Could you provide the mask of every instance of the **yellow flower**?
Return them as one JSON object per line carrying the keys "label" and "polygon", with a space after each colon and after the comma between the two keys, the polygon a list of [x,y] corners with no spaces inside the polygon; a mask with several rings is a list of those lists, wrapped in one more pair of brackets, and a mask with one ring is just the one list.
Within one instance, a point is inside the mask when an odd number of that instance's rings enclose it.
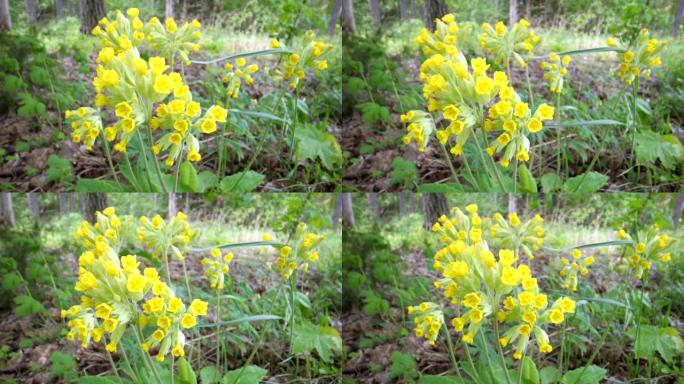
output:
{"label": "yellow flower", "polygon": [[182,345],[181,344],[177,344],[173,347],[172,352],[173,356],[177,357],[181,357],[185,355],[184,349]]}
{"label": "yellow flower", "polygon": [[469,272],[469,267],[465,262],[461,261],[456,261],[458,262],[453,262],[448,264],[443,275],[448,278],[461,278],[467,276]]}
{"label": "yellow flower", "polygon": [[186,114],[190,117],[195,117],[199,115],[201,111],[201,107],[199,103],[197,102],[188,102],[186,109]]}
{"label": "yellow flower", "polygon": [[199,152],[195,150],[192,150],[188,152],[187,156],[187,160],[191,161],[192,162],[196,162],[200,161],[202,157],[201,156]]}
{"label": "yellow flower", "polygon": [[542,129],[542,123],[539,119],[533,118],[531,118],[528,123],[527,126],[528,130],[533,133],[538,132]]}
{"label": "yellow flower", "polygon": [[186,329],[194,327],[196,324],[196,317],[190,314],[187,314],[182,317],[181,322],[182,327]]}
{"label": "yellow flower", "polygon": [[183,305],[182,301],[178,298],[174,297],[169,299],[168,307],[168,311],[172,313],[176,313],[180,311]]}
{"label": "yellow flower", "polygon": [[115,330],[119,322],[118,319],[111,317],[104,321],[103,328],[106,332],[111,333]]}
{"label": "yellow flower", "polygon": [[132,293],[142,293],[145,283],[145,278],[138,273],[134,273],[129,276],[127,284],[127,290]]}
{"label": "yellow flower", "polygon": [[173,84],[168,75],[159,75],[155,80],[153,89],[154,88],[155,92],[162,94],[166,94],[170,93],[172,88]]}
{"label": "yellow flower", "polygon": [[96,308],[96,316],[99,318],[104,319],[108,319],[112,311],[112,307],[105,303],[100,303]]}
{"label": "yellow flower", "polygon": [[555,309],[552,309],[549,315],[549,318],[552,323],[557,324],[561,323],[564,319],[564,315],[562,314],[564,313],[559,310]]}
{"label": "yellow flower", "polygon": [[494,83],[493,80],[486,76],[479,76],[476,80],[475,89],[476,93],[482,95],[489,95],[494,87]]}
{"label": "yellow flower", "polygon": [[212,133],[216,131],[216,123],[213,119],[209,118],[204,118],[206,119],[203,119],[200,125],[200,129],[203,133],[208,134]]}
{"label": "yellow flower", "polygon": [[175,99],[168,103],[168,105],[169,109],[172,114],[179,114],[184,112],[185,108],[185,101],[180,99]]}
{"label": "yellow flower", "polygon": [[198,299],[194,299],[190,306],[190,311],[192,315],[197,316],[203,316],[207,314],[208,303],[204,301]]}
{"label": "yellow flower", "polygon": [[172,322],[170,318],[168,316],[162,315],[164,316],[160,316],[157,320],[157,326],[165,330],[171,327]]}

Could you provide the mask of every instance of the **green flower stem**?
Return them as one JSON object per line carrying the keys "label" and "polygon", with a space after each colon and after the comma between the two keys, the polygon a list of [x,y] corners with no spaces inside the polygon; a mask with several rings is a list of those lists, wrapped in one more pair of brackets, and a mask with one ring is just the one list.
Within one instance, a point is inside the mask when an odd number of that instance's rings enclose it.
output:
{"label": "green flower stem", "polygon": [[531,84],[529,72],[529,65],[526,65],[525,68],[526,78],[528,90],[529,104],[530,110],[534,110],[534,98],[531,86]]}
{"label": "green flower stem", "polygon": [[136,129],[136,134],[138,138],[141,148],[140,156],[142,157],[144,163],[145,169],[145,173],[149,184],[150,190],[151,191],[153,191],[153,186],[149,173],[149,167],[146,154],[144,140],[143,142],[142,136],[139,129]]}
{"label": "green flower stem", "polygon": [[186,266],[185,259],[181,260],[184,274],[184,278],[186,286],[186,287],[190,301],[193,301],[193,296],[190,287],[187,269]]}
{"label": "green flower stem", "polygon": [[563,375],[564,369],[564,360],[565,348],[566,336],[567,322],[565,321],[564,320],[563,325],[561,332],[561,343],[559,359],[559,370],[561,375]]}
{"label": "green flower stem", "polygon": [[294,153],[295,137],[295,133],[297,128],[298,120],[298,104],[300,95],[301,87],[301,81],[298,81],[295,94],[296,96],[294,103],[294,120],[292,128],[292,135],[290,143],[290,153],[289,158],[291,162],[293,159]]}
{"label": "green flower stem", "polygon": [[170,268],[168,258],[168,250],[165,248],[164,252],[163,257],[165,264],[166,271],[167,283],[171,288],[172,284],[171,279]]}
{"label": "green flower stem", "polygon": [[[497,319],[493,320],[496,339],[495,342],[502,367],[504,370],[506,378],[507,384],[511,384],[511,381],[508,370],[506,366],[503,350],[502,351],[501,345],[499,341],[500,337],[500,333]],[[497,301],[498,303],[498,298]]]}
{"label": "green flower stem", "polygon": [[485,354],[490,375],[491,375],[492,383],[496,383],[495,376],[493,372],[493,370],[491,360],[489,355],[488,350],[486,347],[487,345],[487,341],[482,330],[479,331],[483,343],[483,347],[484,349],[480,352]]}
{"label": "green flower stem", "polygon": [[447,344],[452,364],[456,371],[459,377],[463,380],[463,378],[461,374],[459,366],[456,360],[452,341],[451,336],[448,329],[448,327],[445,322],[444,324],[444,328],[446,335]]}
{"label": "green flower stem", "polygon": [[441,147],[447,163],[449,167],[451,173],[454,180],[457,184],[460,184],[458,177],[452,163],[451,159],[447,150],[446,149],[445,145],[440,142],[441,143],[439,143]]}
{"label": "green flower stem", "polygon": [[472,170],[469,164],[468,157],[463,154],[461,156],[463,159],[465,167],[471,179],[474,188],[477,188],[477,181],[474,176],[472,172]]}
{"label": "green flower stem", "polygon": [[133,180],[129,180],[133,183],[133,185],[136,190],[136,191],[141,192],[142,190],[136,176],[131,164],[130,161],[129,157],[128,152],[125,152],[125,154],[124,158],[126,162],[128,168],[131,174]]}
{"label": "green flower stem", "polygon": [[122,355],[129,369],[134,375],[135,380],[136,382],[140,382],[140,374],[136,366],[135,369],[131,364],[127,353],[125,349],[122,349]]}
{"label": "green flower stem", "polygon": [[174,179],[174,184],[173,191],[177,191],[178,190],[178,186],[179,176],[180,167],[183,157],[184,145],[184,141],[185,137],[183,137],[183,141],[181,143],[181,149],[178,157],[178,161],[176,165],[176,167]]}
{"label": "green flower stem", "polygon": [[111,353],[107,350],[105,349],[108,359],[111,365],[115,375],[121,380],[121,376],[120,376],[117,368],[112,357]]}
{"label": "green flower stem", "polygon": [[[636,165],[635,152],[635,145],[638,122],[637,101],[638,92],[639,84],[639,77],[637,76],[632,84],[632,127],[631,150],[630,148],[632,166]],[[637,168],[638,175],[637,178],[638,183],[640,176],[640,168]]]}
{"label": "green flower stem", "polygon": [[556,105],[555,110],[558,115],[558,123],[556,144],[557,148],[557,167],[556,172],[561,180],[563,180],[562,174],[563,174],[561,158],[562,148],[561,146],[562,132],[563,131],[561,114],[560,109],[560,93],[558,93],[556,99]]}
{"label": "green flower stem", "polygon": [[514,164],[513,186],[513,193],[517,193],[517,186],[518,172],[518,168],[519,162],[516,154],[516,158]]}
{"label": "green flower stem", "polygon": [[170,380],[171,384],[174,384],[174,367],[175,359],[172,353],[171,355],[170,374]]}
{"label": "green flower stem", "polygon": [[[220,373],[221,371],[220,344],[221,326],[219,325],[218,324],[216,334],[216,358],[217,368]],[[220,324],[221,320],[220,301],[220,290],[216,288],[216,305],[217,319],[217,323]]]}
{"label": "green flower stem", "polygon": [[149,354],[142,349],[142,331],[137,327],[133,327],[134,331],[132,332],[135,334],[136,340],[141,351],[144,356],[147,368],[152,371],[154,376],[157,383],[164,384],[160,377]]}
{"label": "green flower stem", "polygon": [[108,142],[105,137],[103,141],[104,151],[109,165],[113,176],[118,186],[121,188],[121,185],[112,161],[111,154]]}
{"label": "green flower stem", "polygon": [[[167,192],[163,177],[162,176],[160,166],[158,161],[157,156],[152,153],[152,158],[153,156],[156,172],[159,180],[162,187],[162,191],[165,193]],[[153,137],[151,128],[148,122],[148,135],[150,142],[150,146],[153,145]]]}
{"label": "green flower stem", "polygon": [[[473,136],[475,139],[482,165],[486,169],[490,167],[484,164],[488,163],[487,162],[484,155],[485,151],[480,143],[476,133],[474,131]],[[488,155],[486,156],[490,158],[489,164],[493,165],[493,172],[500,187],[502,192],[505,192],[505,187],[497,170],[496,165],[491,157]],[[486,137],[483,129],[482,132],[483,139],[486,145]],[[490,170],[488,173],[492,173]]]}
{"label": "green flower stem", "polygon": [[479,376],[479,374],[473,362],[471,354],[467,343],[462,343],[464,344],[466,351],[466,355],[468,359],[469,363],[470,366],[475,376],[475,380],[479,383],[482,382]]}
{"label": "green flower stem", "polygon": [[636,328],[635,341],[634,354],[636,369],[636,371],[638,374],[640,365],[638,351],[638,344],[640,333],[640,326],[643,314],[643,310],[644,308],[643,303],[643,299],[645,287],[646,283],[648,279],[648,270],[646,270],[642,277],[640,291],[640,297],[639,308],[636,319]]}
{"label": "green flower stem", "polygon": [[294,327],[295,313],[296,313],[295,306],[295,298],[297,275],[297,270],[295,270],[290,278],[290,305],[289,342],[290,342],[289,349],[289,356],[291,359],[293,352]]}

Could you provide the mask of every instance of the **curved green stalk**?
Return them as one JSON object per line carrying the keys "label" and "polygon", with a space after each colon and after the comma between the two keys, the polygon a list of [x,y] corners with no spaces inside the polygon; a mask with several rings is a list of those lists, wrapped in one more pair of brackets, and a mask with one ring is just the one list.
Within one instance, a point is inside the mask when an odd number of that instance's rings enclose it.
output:
{"label": "curved green stalk", "polygon": [[108,163],[109,166],[113,176],[120,189],[121,185],[117,175],[116,172],[115,168],[112,161],[111,154],[109,147],[109,145],[106,139],[103,140],[103,141],[105,153]]}
{"label": "curved green stalk", "polygon": [[495,376],[493,372],[493,370],[490,357],[488,352],[486,339],[482,330],[479,331],[483,344],[483,349],[480,353],[484,353],[486,358],[489,371],[492,381],[492,383],[496,383]]}
{"label": "curved green stalk", "polygon": [[[152,155],[154,162],[157,175],[162,188],[162,190],[165,194],[167,192],[163,177],[162,176],[160,166],[157,157],[156,157],[153,152]],[[150,141],[150,145],[153,145],[153,137],[151,129],[148,123],[148,136]]]}
{"label": "curved green stalk", "polygon": [[446,335],[447,344],[450,355],[450,357],[452,364],[456,371],[459,377],[463,380],[463,378],[461,374],[460,369],[456,360],[453,345],[451,338],[451,336],[449,332],[448,327],[445,322],[445,324],[443,324]]}
{"label": "curved green stalk", "polygon": [[221,371],[220,345],[221,339],[220,340],[221,331],[221,324],[220,326],[221,321],[220,300],[220,290],[216,288],[216,300],[217,322],[218,324],[216,334],[216,358],[217,368],[220,373]]}
{"label": "curved green stalk", "polygon": [[555,109],[558,115],[558,123],[556,144],[557,148],[557,167],[556,171],[559,177],[562,181],[563,179],[561,174],[563,173],[562,169],[561,154],[562,150],[561,145],[561,137],[563,128],[562,125],[562,121],[560,107],[560,93],[558,93],[556,99],[556,107]]}
{"label": "curved green stalk", "polygon": [[443,151],[444,156],[447,163],[451,172],[452,176],[454,180],[457,184],[460,184],[456,172],[454,168],[448,152],[446,149],[445,145],[440,142],[441,143],[439,143]]}
{"label": "curved green stalk", "polygon": [[150,189],[153,193],[153,186],[149,173],[149,166],[146,154],[145,145],[141,134],[139,129],[136,129],[136,134],[138,138],[141,148],[140,156],[144,159],[143,160],[145,168],[145,172],[149,185]]}
{"label": "curved green stalk", "polygon": [[511,380],[509,374],[506,364],[502,348],[499,341],[500,337],[500,333],[499,329],[498,322],[495,318],[493,321],[494,325],[496,339],[495,342],[502,367],[505,373],[507,384],[511,384]]}

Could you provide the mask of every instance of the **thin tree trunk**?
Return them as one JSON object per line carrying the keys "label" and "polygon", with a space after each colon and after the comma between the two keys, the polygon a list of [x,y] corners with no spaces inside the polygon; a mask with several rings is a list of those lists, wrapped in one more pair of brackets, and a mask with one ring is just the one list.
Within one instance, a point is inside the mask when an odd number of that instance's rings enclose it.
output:
{"label": "thin tree trunk", "polygon": [[675,17],[673,25],[672,34],[673,37],[677,37],[679,34],[680,25],[681,25],[684,14],[684,0],[680,0],[675,14]]}
{"label": "thin tree trunk", "polygon": [[406,214],[406,192],[398,192],[397,197],[398,201],[399,215],[400,218],[405,216]]}
{"label": "thin tree trunk", "polygon": [[368,4],[370,13],[373,19],[376,26],[380,25],[382,21],[382,11],[378,0],[368,0]]}
{"label": "thin tree trunk", "polygon": [[444,0],[426,0],[424,4],[424,11],[425,25],[430,31],[434,31],[435,27],[435,19],[439,19],[448,13],[446,5]]}
{"label": "thin tree trunk", "polygon": [[170,19],[174,17],[174,7],[173,0],[166,0],[165,5],[165,17],[166,19]]}
{"label": "thin tree trunk", "polygon": [[80,32],[84,34],[90,34],[93,28],[98,24],[99,20],[106,15],[104,0],[79,0],[78,5],[79,16],[81,20]]}
{"label": "thin tree trunk", "polygon": [[60,216],[61,216],[67,213],[67,203],[65,193],[58,193],[58,211]]}
{"label": "thin tree trunk", "polygon": [[517,212],[517,204],[516,195],[512,193],[508,193],[508,211],[509,215],[511,213]]}
{"label": "thin tree trunk", "polygon": [[343,6],[342,0],[336,0],[334,5],[332,11],[328,24],[328,33],[331,37],[335,34],[336,28],[337,23],[341,15],[342,11],[342,4]]}
{"label": "thin tree trunk", "polygon": [[447,199],[444,193],[426,193],[422,195],[422,207],[424,222],[424,227],[427,229],[431,228],[441,215],[446,214],[448,211]]}
{"label": "thin tree trunk", "polygon": [[177,208],[176,199],[176,194],[172,192],[173,193],[168,193],[168,218],[171,219],[171,218],[176,216],[178,212]]}
{"label": "thin tree trunk", "polygon": [[378,201],[378,194],[376,193],[368,193],[367,195],[368,201],[371,211],[375,218],[379,218],[380,216],[380,209]]}
{"label": "thin tree trunk", "polygon": [[343,196],[340,192],[340,194],[338,194],[336,203],[335,208],[333,212],[332,219],[332,226],[334,232],[339,224],[339,222],[342,210],[343,202]]}
{"label": "thin tree trunk", "polygon": [[529,20],[531,17],[531,4],[532,0],[526,0],[525,3],[525,17],[529,22]]}
{"label": "thin tree trunk", "polygon": [[107,198],[106,194],[102,193],[81,193],[80,198],[81,211],[85,220],[91,223],[95,223],[96,219],[95,212],[100,211],[107,207]]}
{"label": "thin tree trunk", "polygon": [[38,220],[40,216],[40,202],[39,202],[37,194],[32,192],[28,192],[27,195],[28,206],[31,216],[34,221]]}
{"label": "thin tree trunk", "polygon": [[187,18],[187,1],[189,0],[182,0],[181,17],[182,20],[186,20]]}
{"label": "thin tree trunk", "polygon": [[399,4],[400,10],[400,20],[402,21],[406,21],[408,17],[407,14],[407,4],[406,0],[400,0],[400,6]]}
{"label": "thin tree trunk", "polygon": [[411,0],[410,6],[411,10],[411,17],[414,18],[418,18],[418,16],[416,4],[416,0]]}
{"label": "thin tree trunk", "polygon": [[9,0],[0,0],[0,30],[8,30],[8,31],[12,29],[12,24],[9,6]]}
{"label": "thin tree trunk", "polygon": [[186,193],[185,196],[185,204],[184,211],[185,213],[189,213],[190,212],[191,200],[190,202],[191,195],[190,193]]}
{"label": "thin tree trunk", "polygon": [[63,19],[65,16],[65,0],[55,0],[55,11],[57,19]]}
{"label": "thin tree trunk", "polygon": [[513,25],[517,22],[518,18],[517,7],[517,0],[509,0],[509,27],[513,28]]}
{"label": "thin tree trunk", "polygon": [[353,4],[352,0],[342,0],[342,15],[343,27],[347,32],[352,33],[356,33],[356,25],[354,15]]}
{"label": "thin tree trunk", "polygon": [[342,198],[343,225],[346,228],[353,228],[355,225],[355,220],[352,203],[351,193],[346,192],[342,193],[341,192]]}
{"label": "thin tree trunk", "polygon": [[34,26],[36,22],[38,17],[38,12],[34,0],[25,0],[25,7],[27,15],[28,22],[30,26]]}
{"label": "thin tree trunk", "polygon": [[0,192],[0,227],[14,227],[16,223],[13,208],[12,194],[7,192]]}
{"label": "thin tree trunk", "polygon": [[677,228],[682,214],[682,210],[684,209],[684,192],[680,192],[676,201],[674,210],[672,218],[674,227]]}
{"label": "thin tree trunk", "polygon": [[409,193],[409,213],[415,213],[416,211],[416,203],[415,194],[413,193]]}

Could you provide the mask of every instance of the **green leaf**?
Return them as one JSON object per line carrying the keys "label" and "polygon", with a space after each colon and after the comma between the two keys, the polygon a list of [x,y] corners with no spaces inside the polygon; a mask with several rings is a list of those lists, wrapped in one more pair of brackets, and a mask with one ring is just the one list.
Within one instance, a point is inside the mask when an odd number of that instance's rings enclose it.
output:
{"label": "green leaf", "polygon": [[223,384],[257,384],[269,373],[266,369],[256,366],[252,365],[248,365],[239,369],[233,370],[226,373],[223,378]]}
{"label": "green leaf", "polygon": [[251,241],[253,242],[232,243],[216,245],[208,247],[200,248],[191,248],[191,252],[206,252],[210,251],[215,248],[224,249],[249,247],[264,246],[282,247],[286,244],[270,241]]}
{"label": "green leaf", "polygon": [[367,102],[362,104],[356,105],[355,108],[361,110],[362,114],[362,121],[365,123],[371,123],[380,121],[384,121],[388,119],[390,114],[389,109],[386,107],[373,102]]}
{"label": "green leaf", "polygon": [[335,137],[331,134],[313,125],[304,125],[297,128],[295,132],[295,157],[297,161],[303,161],[308,159],[312,161],[319,159],[325,168],[329,170],[335,170],[344,160],[340,146]]}
{"label": "green leaf", "polygon": [[[574,120],[562,121],[562,127],[573,127],[596,126],[600,126],[615,125],[624,126],[625,123],[618,121],[607,119],[602,119],[598,120]],[[557,123],[546,123],[544,127],[553,128],[558,128],[561,126]]]}
{"label": "green leaf", "polygon": [[115,384],[130,383],[130,381],[119,378],[115,376],[83,376],[78,378],[78,383],[83,384]]}
{"label": "green leaf", "polygon": [[524,356],[522,363],[522,384],[539,384],[540,380],[539,373],[535,364],[533,360],[531,360],[528,356]]}
{"label": "green leaf", "polygon": [[362,79],[358,77],[350,77],[348,78],[347,79],[347,90],[351,97],[355,97],[357,93],[364,89],[366,85],[365,81]]}
{"label": "green leaf", "polygon": [[56,377],[75,378],[77,370],[76,362],[72,356],[67,354],[62,353],[58,351],[53,351],[50,357],[51,363],[52,363],[50,369],[51,377]]}
{"label": "green leaf", "polygon": [[274,54],[288,54],[293,52],[286,49],[267,49],[265,50],[256,51],[250,52],[237,54],[229,56],[225,56],[220,58],[204,61],[200,60],[191,60],[192,63],[199,64],[212,64],[223,61],[233,61],[239,58],[246,58]]}
{"label": "green leaf", "polygon": [[282,317],[274,315],[265,314],[263,315],[257,315],[244,317],[232,320],[226,321],[207,323],[201,323],[196,326],[199,328],[207,328],[228,325],[233,325],[248,322],[262,321],[273,320],[282,320]]}
{"label": "green leaf", "polygon": [[463,189],[461,185],[454,183],[426,183],[418,185],[418,192],[425,193],[429,193],[442,192],[446,193],[451,192],[463,192]]}
{"label": "green leaf", "polygon": [[549,366],[543,368],[539,371],[541,384],[555,384],[561,380],[561,372],[555,367]]}
{"label": "green leaf", "polygon": [[542,192],[547,193],[554,192],[562,187],[562,183],[560,177],[554,173],[547,173],[541,177]]}
{"label": "green leaf", "polygon": [[179,384],[197,384],[197,380],[196,375],[194,371],[191,366],[183,356],[177,362],[179,377]]}
{"label": "green leaf", "polygon": [[19,94],[19,99],[20,108],[18,108],[17,113],[20,117],[39,116],[43,116],[46,112],[46,108],[44,104],[33,97],[31,94],[25,92]]}
{"label": "green leaf", "polygon": [[236,109],[229,109],[229,113],[236,115],[255,117],[262,119],[267,120],[277,121],[282,123],[286,123],[289,121],[282,118],[266,112],[252,111],[244,111]]}
{"label": "green leaf", "polygon": [[[639,336],[635,342],[636,355],[640,358],[652,358],[657,350],[666,362],[672,363],[675,356],[681,356],[684,352],[684,343],[677,329],[669,327],[658,327],[646,324],[641,324],[639,330]],[[631,338],[636,338],[636,328],[632,328],[627,333]]]}
{"label": "green leaf", "polygon": [[15,297],[14,302],[16,304],[15,313],[20,317],[24,316],[28,316],[45,312],[45,308],[41,303],[29,296],[23,295]]}
{"label": "green leaf", "polygon": [[417,176],[417,170],[415,162],[405,160],[398,156],[393,159],[392,166],[391,181],[392,185],[401,184],[406,186],[415,183]]}
{"label": "green leaf", "polygon": [[18,274],[14,272],[11,272],[2,277],[2,285],[3,289],[7,291],[11,291],[13,290],[21,284],[22,280],[22,279]]}
{"label": "green leaf", "polygon": [[[595,48],[582,49],[574,50],[570,50],[556,53],[560,56],[569,55],[576,55],[590,53],[613,52],[623,52],[627,49],[620,47],[597,47]],[[527,56],[526,58],[529,60],[534,60],[545,59],[549,57],[549,55],[542,55],[538,56]]]}
{"label": "green leaf", "polygon": [[221,382],[221,374],[215,366],[207,366],[203,368],[199,371],[200,380],[201,384],[215,384]]}
{"label": "green leaf", "polygon": [[249,170],[251,171],[241,172],[225,177],[220,184],[220,190],[224,193],[235,193],[242,194],[254,191],[257,188],[262,184],[265,178],[263,174]]}
{"label": "green leaf", "polygon": [[658,335],[658,342],[657,340],[656,348],[665,361],[671,364],[675,361],[675,357],[680,357],[684,352],[684,342],[679,332],[676,328],[668,327],[659,328]]}
{"label": "green leaf", "polygon": [[4,81],[4,86],[5,90],[11,94],[15,94],[19,89],[23,87],[24,84],[21,78],[18,77],[13,75],[6,75]]}
{"label": "green leaf", "polygon": [[655,164],[659,159],[663,167],[669,170],[673,170],[677,165],[681,165],[684,160],[684,148],[677,137],[671,134],[665,135],[650,131],[639,132],[636,136],[636,155],[637,159],[640,164]]}
{"label": "green leaf", "polygon": [[313,324],[307,321],[303,321],[294,326],[294,339],[292,342],[292,351],[299,354],[310,353],[315,350],[323,361],[327,363],[331,363],[333,353],[340,353],[342,350],[342,341],[338,332],[335,328],[327,326],[321,326]]}
{"label": "green leaf", "polygon": [[418,382],[418,384],[466,384],[460,377],[454,376],[447,376],[427,375],[423,375]]}
{"label": "green leaf", "polygon": [[193,164],[190,161],[186,160],[181,163],[180,168],[180,175],[179,179],[181,185],[187,188],[192,192],[197,192],[199,188],[199,181],[197,172]]}
{"label": "green leaf", "polygon": [[50,83],[50,76],[49,72],[42,67],[38,66],[31,66],[30,69],[29,77],[32,83],[44,87],[48,87]]}
{"label": "green leaf", "polygon": [[604,369],[595,365],[591,365],[583,367],[567,372],[561,380],[562,384],[599,384],[604,377],[607,372],[606,369]]}
{"label": "green leaf", "polygon": [[390,368],[390,378],[396,378],[401,379],[414,374],[416,367],[416,361],[412,355],[402,353],[398,351],[394,351],[391,355],[392,364]]}
{"label": "green leaf", "polygon": [[519,165],[519,167],[520,191],[528,193],[536,193],[538,192],[537,188],[537,184],[535,179],[530,171],[525,164]]}
{"label": "green leaf", "polygon": [[600,173],[592,171],[567,179],[563,186],[563,192],[586,193],[592,193],[596,192],[605,185],[609,178],[609,177]]}
{"label": "green leaf", "polygon": [[198,192],[205,192],[213,187],[216,183],[216,176],[213,172],[207,171],[203,171],[198,174],[199,184],[199,188]]}
{"label": "green leaf", "polygon": [[76,185],[76,192],[100,192],[104,193],[109,192],[122,192],[123,190],[116,182],[109,180],[87,179],[80,178]]}
{"label": "green leaf", "polygon": [[598,242],[594,243],[590,243],[579,245],[570,246],[558,249],[543,247],[546,250],[556,252],[566,252],[570,251],[574,249],[587,249],[600,247],[613,246],[621,246],[625,245],[634,244],[634,240],[610,240],[612,241]]}
{"label": "green leaf", "polygon": [[52,153],[48,158],[47,164],[48,168],[46,175],[47,176],[46,181],[47,183],[54,182],[62,182],[66,180],[71,180],[72,176],[71,174],[72,168],[71,161],[68,159],[64,159]]}

